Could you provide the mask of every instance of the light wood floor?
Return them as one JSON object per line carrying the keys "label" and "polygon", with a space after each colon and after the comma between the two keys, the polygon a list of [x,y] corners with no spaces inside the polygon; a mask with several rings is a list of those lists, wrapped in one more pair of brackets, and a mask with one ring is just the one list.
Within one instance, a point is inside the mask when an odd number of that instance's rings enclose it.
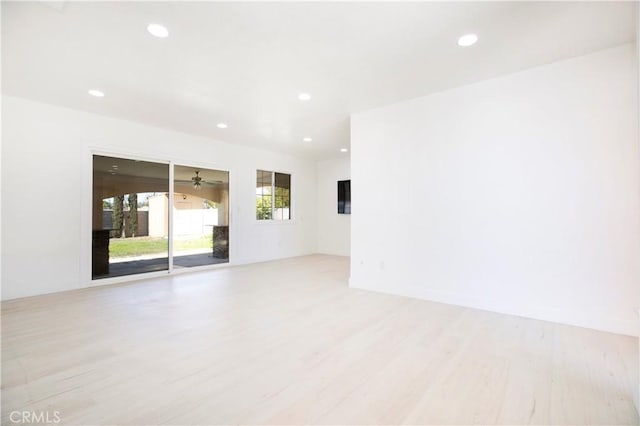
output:
{"label": "light wood floor", "polygon": [[333,424],[638,424],[638,417],[632,404],[632,387],[637,385],[637,338],[347,288],[348,259],[319,255],[313,256],[11,301],[2,304],[2,424],[9,424],[9,414],[14,410],[58,412],[64,424],[288,424],[312,423]]}

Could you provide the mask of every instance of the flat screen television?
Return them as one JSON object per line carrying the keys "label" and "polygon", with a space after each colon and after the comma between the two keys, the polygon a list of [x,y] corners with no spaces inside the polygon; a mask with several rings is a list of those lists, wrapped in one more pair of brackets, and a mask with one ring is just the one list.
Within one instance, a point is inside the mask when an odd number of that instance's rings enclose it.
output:
{"label": "flat screen television", "polygon": [[338,204],[338,214],[351,214],[351,199],[350,180],[343,180],[337,182]]}

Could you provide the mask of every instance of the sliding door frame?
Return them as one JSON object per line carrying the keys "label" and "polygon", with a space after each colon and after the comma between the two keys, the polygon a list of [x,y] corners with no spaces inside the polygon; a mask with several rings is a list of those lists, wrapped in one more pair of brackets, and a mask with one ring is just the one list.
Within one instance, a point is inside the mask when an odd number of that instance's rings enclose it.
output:
{"label": "sliding door frame", "polygon": [[[174,168],[175,166],[204,169],[227,172],[228,176],[228,190],[229,206],[227,214],[229,218],[227,218],[229,230],[229,254],[228,261],[224,263],[206,265],[194,266],[186,268],[173,269],[173,257],[171,257],[172,274],[179,274],[205,270],[223,268],[232,265],[231,260],[231,225],[232,221],[231,208],[231,171],[221,167],[209,165],[199,162],[192,162],[180,160],[171,161],[171,170],[172,178],[171,189],[172,197],[175,189],[174,174]],[[173,209],[171,209],[170,222],[173,223]],[[173,198],[171,204],[173,207]]]}
{"label": "sliding door frame", "polygon": [[[174,166],[180,166],[227,171],[229,175],[229,204],[228,219],[231,239],[231,225],[232,221],[231,208],[231,171],[225,168],[209,165],[196,161],[172,160],[119,150],[112,151],[107,149],[89,147],[86,152],[82,174],[85,178],[82,197],[83,213],[80,225],[82,229],[80,233],[82,240],[80,244],[81,253],[80,264],[80,280],[84,287],[93,287],[141,280],[199,271],[224,268],[232,265],[231,250],[229,254],[229,260],[225,263],[175,269],[173,264],[174,196],[175,185],[174,180]],[[168,165],[169,169],[168,226],[168,269],[164,271],[156,271],[108,278],[92,279],[92,257],[93,197],[93,159],[94,155],[149,162]]]}

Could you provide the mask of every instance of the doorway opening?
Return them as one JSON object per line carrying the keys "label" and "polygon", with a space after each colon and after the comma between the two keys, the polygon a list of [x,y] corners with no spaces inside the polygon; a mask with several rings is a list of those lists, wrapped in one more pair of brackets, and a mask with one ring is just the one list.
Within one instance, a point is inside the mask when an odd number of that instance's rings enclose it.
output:
{"label": "doorway opening", "polygon": [[184,268],[222,263],[227,263],[229,259],[229,235],[228,217],[229,207],[229,173],[225,171],[198,168],[176,165],[174,169],[173,242],[173,264],[175,268]]}
{"label": "doorway opening", "polygon": [[[229,262],[229,175],[227,171],[223,171],[98,155],[93,155],[92,274],[92,279],[102,279],[144,273],[225,263]],[[173,169],[173,182],[170,186],[170,174]]]}

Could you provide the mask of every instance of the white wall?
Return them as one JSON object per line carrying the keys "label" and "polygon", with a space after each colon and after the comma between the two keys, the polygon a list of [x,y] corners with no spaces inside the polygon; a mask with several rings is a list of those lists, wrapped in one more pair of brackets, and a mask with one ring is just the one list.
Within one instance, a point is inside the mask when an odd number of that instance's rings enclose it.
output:
{"label": "white wall", "polygon": [[[638,64],[637,72],[638,90],[638,107],[640,112],[640,6],[636,5],[636,28],[637,32],[636,37],[636,56]],[[637,412],[640,413],[640,368],[638,370],[638,384],[636,387],[635,401],[636,407]],[[640,367],[640,340],[639,338],[638,345],[638,362]],[[640,329],[640,307],[639,307],[637,311],[638,317],[638,326]],[[639,136],[640,134],[640,119],[639,121]],[[639,139],[638,143],[640,143],[640,135]],[[640,301],[638,304],[640,306]]]}
{"label": "white wall", "polygon": [[640,238],[640,170],[638,145],[637,60],[633,44],[619,47],[354,115],[352,119],[351,161],[353,218],[352,223],[351,286],[410,296],[633,335],[639,334],[635,312],[640,300],[639,242]]}
{"label": "white wall", "polygon": [[345,158],[325,160],[317,162],[317,215],[317,248],[319,253],[346,256],[350,256],[351,215],[337,213],[337,180],[350,180],[350,158]]}
{"label": "white wall", "polygon": [[[91,258],[91,150],[96,150],[151,159],[166,160],[230,172],[230,255],[232,263],[237,264],[315,253],[316,231],[316,183],[315,162],[294,157],[235,145],[13,97],[3,96],[2,101],[2,260],[2,299],[8,299],[84,287],[90,282]],[[292,173],[292,199],[294,220],[290,223],[259,223],[255,221],[255,173],[258,168]]]}

